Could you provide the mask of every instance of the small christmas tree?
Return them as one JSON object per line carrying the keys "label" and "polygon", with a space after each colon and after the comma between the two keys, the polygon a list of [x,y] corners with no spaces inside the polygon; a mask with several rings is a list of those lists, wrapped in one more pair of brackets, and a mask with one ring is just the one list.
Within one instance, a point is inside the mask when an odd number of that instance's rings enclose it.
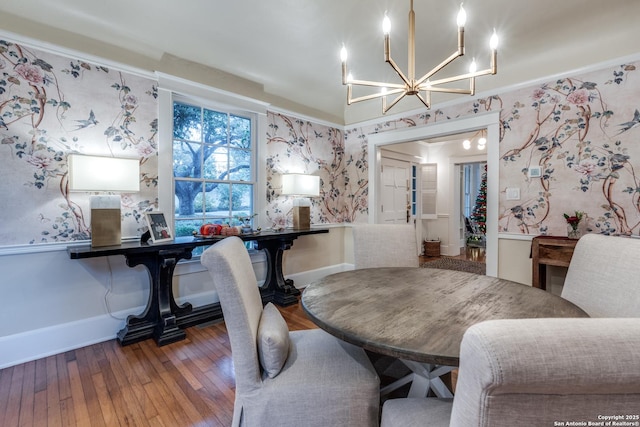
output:
{"label": "small christmas tree", "polygon": [[482,233],[483,235],[486,234],[486,213],[487,191],[487,165],[484,166],[484,171],[481,177],[481,182],[479,192],[476,201],[475,205],[471,214],[471,220],[477,231]]}

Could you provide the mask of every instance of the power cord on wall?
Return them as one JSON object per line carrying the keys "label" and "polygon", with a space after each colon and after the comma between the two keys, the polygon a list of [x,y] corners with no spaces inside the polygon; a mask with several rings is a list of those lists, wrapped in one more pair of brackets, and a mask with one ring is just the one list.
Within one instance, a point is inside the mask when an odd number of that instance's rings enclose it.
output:
{"label": "power cord on wall", "polygon": [[108,278],[107,289],[104,297],[104,301],[106,309],[110,317],[117,320],[121,320],[122,321],[127,319],[125,318],[121,318],[113,314],[110,306],[108,297],[111,292],[112,294],[113,277],[113,273],[110,261],[110,257],[106,255],[106,259],[109,275],[108,273]]}

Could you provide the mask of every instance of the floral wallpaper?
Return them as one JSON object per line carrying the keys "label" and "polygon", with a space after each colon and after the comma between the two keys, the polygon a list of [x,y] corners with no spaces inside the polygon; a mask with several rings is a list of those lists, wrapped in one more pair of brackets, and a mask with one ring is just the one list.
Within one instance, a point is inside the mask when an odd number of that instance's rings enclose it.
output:
{"label": "floral wallpaper", "polygon": [[292,199],[285,196],[280,196],[280,184],[279,175],[283,173],[305,173],[320,176],[320,197],[312,198],[311,223],[331,223],[354,222],[358,220],[366,220],[367,206],[368,171],[365,139],[358,144],[353,144],[347,149],[343,132],[339,129],[275,113],[268,112],[267,148],[267,221],[276,226],[290,226],[292,219],[290,212],[292,207]]}
{"label": "floral wallpaper", "polygon": [[[637,173],[640,162],[639,103],[640,83],[636,64],[623,64],[581,76],[564,78],[503,96],[505,107],[501,115],[504,131],[501,147],[500,183],[502,188],[519,184],[522,191],[522,199],[516,202],[500,199],[499,231],[534,234],[566,235],[567,226],[562,214],[585,213],[581,231],[607,234],[636,235],[640,230],[640,183]],[[528,171],[533,166],[541,168],[541,178],[528,178]]]}
{"label": "floral wallpaper", "polygon": [[[636,174],[640,167],[640,82],[636,63],[628,63],[591,72],[581,76],[568,77],[525,88],[422,113],[362,127],[348,127],[344,133],[344,152],[349,153],[347,163],[337,163],[326,157],[322,164],[336,170],[346,165],[347,182],[358,182],[355,193],[352,187],[330,187],[323,181],[324,196],[343,198],[342,202],[333,198],[331,216],[317,209],[318,219],[326,222],[343,221],[366,221],[367,168],[366,153],[368,135],[491,111],[501,111],[499,228],[500,232],[531,234],[566,235],[567,225],[563,215],[584,212],[581,232],[630,235],[640,233],[640,177]],[[298,131],[295,126],[289,126],[287,136],[270,142],[285,142],[289,148],[276,154],[269,166],[281,165],[283,156],[287,157],[289,169],[301,165],[309,174],[317,168],[314,158],[306,155],[308,145],[327,144],[326,130],[306,124],[317,131],[311,135]],[[505,190],[508,186],[521,189],[521,199],[517,201],[505,200]],[[540,167],[541,177],[529,178],[530,167]],[[356,216],[347,202],[360,200]],[[281,116],[275,116],[273,126],[278,127]]]}
{"label": "floral wallpaper", "polygon": [[[367,153],[368,135],[492,111],[501,111],[499,231],[511,233],[567,235],[563,213],[584,212],[583,231],[607,234],[638,234],[640,230],[640,182],[636,172],[640,167],[640,84],[637,63],[626,63],[502,93],[396,119],[342,129],[275,112],[269,112],[266,140],[267,223],[277,226],[290,226],[292,200],[279,195],[280,173],[294,172],[320,175],[321,196],[312,200],[312,223],[366,222],[368,213],[368,176]],[[123,236],[134,235],[144,227],[142,213],[157,204],[157,84],[155,80],[0,40],[0,179],[5,205],[0,212],[0,245],[6,245],[83,240],[90,237],[89,194],[68,192],[66,159],[69,152],[141,159],[141,192],[122,196]],[[505,188],[519,187],[522,199],[506,201]],[[531,167],[540,167],[541,177],[529,178]]]}
{"label": "floral wallpaper", "polygon": [[122,194],[123,236],[135,235],[142,226],[144,210],[157,203],[157,119],[156,82],[150,79],[110,69],[106,67],[33,49],[0,39],[0,177],[4,205],[0,212],[0,245],[30,244],[90,239],[89,193],[69,193],[67,179],[67,154],[74,153],[118,157],[140,158],[141,167],[141,190],[138,194]]}

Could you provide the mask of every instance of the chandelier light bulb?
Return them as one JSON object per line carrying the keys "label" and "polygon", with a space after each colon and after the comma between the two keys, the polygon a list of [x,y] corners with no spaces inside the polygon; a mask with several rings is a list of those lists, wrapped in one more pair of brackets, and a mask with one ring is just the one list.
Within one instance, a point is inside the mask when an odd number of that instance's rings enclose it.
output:
{"label": "chandelier light bulb", "polygon": [[347,82],[352,82],[353,80],[353,78],[352,73],[349,73],[347,77]]}
{"label": "chandelier light bulb", "polygon": [[477,145],[478,150],[484,150],[486,146],[482,144],[478,143],[478,147]]}
{"label": "chandelier light bulb", "polygon": [[463,7],[463,4],[461,3],[459,12],[457,16],[457,25],[459,28],[464,27],[464,26],[466,22],[466,12]]}
{"label": "chandelier light bulb", "polygon": [[345,46],[343,45],[340,51],[340,58],[343,63],[347,61],[347,51]]}
{"label": "chandelier light bulb", "polygon": [[463,147],[465,150],[469,150],[471,148],[471,144],[470,139],[469,141],[468,139],[463,141]]}
{"label": "chandelier light bulb", "polygon": [[499,41],[495,28],[494,29],[493,33],[490,39],[490,49],[495,51],[497,49]]}
{"label": "chandelier light bulb", "polygon": [[474,57],[469,67],[469,72],[471,73],[475,73],[477,69],[477,65]]}
{"label": "chandelier light bulb", "polygon": [[382,26],[383,32],[384,35],[388,35],[390,33],[390,29],[391,25],[390,20],[386,12],[384,17]]}
{"label": "chandelier light bulb", "polygon": [[486,143],[486,138],[482,137],[481,137],[478,142],[479,145],[483,145],[483,147]]}

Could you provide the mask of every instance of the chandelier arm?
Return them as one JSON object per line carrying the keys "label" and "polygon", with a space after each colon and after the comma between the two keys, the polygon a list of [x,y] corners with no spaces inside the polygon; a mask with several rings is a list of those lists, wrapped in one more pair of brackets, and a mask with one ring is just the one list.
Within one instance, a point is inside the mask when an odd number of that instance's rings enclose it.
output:
{"label": "chandelier arm", "polygon": [[406,91],[405,91],[396,98],[393,100],[391,104],[385,107],[384,103],[383,106],[383,114],[387,114],[385,113],[394,106],[402,99],[407,95]]}
{"label": "chandelier arm", "polygon": [[425,88],[421,88],[421,90],[423,90],[427,92],[450,93],[459,94],[472,94],[472,93],[469,89],[453,88],[433,87],[431,87],[427,89]]}
{"label": "chandelier arm", "polygon": [[419,86],[432,76],[459,57],[465,53],[460,54],[459,50],[455,52],[442,62],[427,73],[419,79],[415,84]]}
{"label": "chandelier arm", "polygon": [[379,82],[362,80],[351,80],[347,83],[350,85],[368,86],[373,87],[378,87],[382,88],[384,87],[405,90],[406,86],[402,84],[394,83]]}
{"label": "chandelier arm", "polygon": [[362,96],[357,98],[350,98],[349,96],[348,103],[349,104],[364,101],[373,99],[380,98],[398,93],[400,93],[404,95],[407,93],[403,90],[397,89],[399,90],[390,91],[386,93],[380,93],[382,92]]}
{"label": "chandelier arm", "polygon": [[386,62],[390,65],[403,81],[404,82],[406,86],[411,86],[411,84],[409,80],[395,62],[392,58],[389,58]]}
{"label": "chandelier arm", "polygon": [[418,93],[416,93],[417,98],[424,104],[427,109],[430,109],[430,103],[426,100]]}
{"label": "chandelier arm", "polygon": [[437,80],[431,81],[427,84],[425,83],[420,85],[420,90],[431,90],[435,91],[435,89],[431,89],[431,87],[453,82],[472,78],[486,75],[493,74],[493,69],[487,69],[472,73],[468,73],[456,76],[449,77]]}

